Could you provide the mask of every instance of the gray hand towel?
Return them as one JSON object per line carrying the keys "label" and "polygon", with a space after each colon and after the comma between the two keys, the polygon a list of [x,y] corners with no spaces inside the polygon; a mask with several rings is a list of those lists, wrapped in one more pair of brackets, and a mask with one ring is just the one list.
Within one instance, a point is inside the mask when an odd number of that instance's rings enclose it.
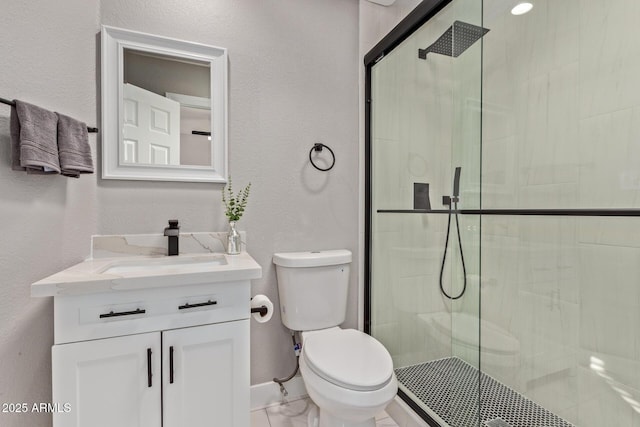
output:
{"label": "gray hand towel", "polygon": [[94,173],[91,151],[88,141],[88,133],[86,124],[77,120],[62,114],[56,113],[58,117],[57,128],[57,138],[60,163],[62,174],[66,176],[78,178],[81,173]]}
{"label": "gray hand towel", "polygon": [[[21,101],[15,100],[17,121],[13,120],[14,126],[18,125],[19,131],[19,167],[26,168],[28,173],[45,174],[61,173],[58,155],[57,136],[57,123],[58,119],[56,114],[40,107]],[[15,149],[13,142],[13,130],[12,133],[12,143]]]}
{"label": "gray hand towel", "polygon": [[10,133],[12,153],[12,170],[21,171],[25,171],[25,168],[21,166],[20,161],[20,125],[15,105],[11,106],[10,121]]}

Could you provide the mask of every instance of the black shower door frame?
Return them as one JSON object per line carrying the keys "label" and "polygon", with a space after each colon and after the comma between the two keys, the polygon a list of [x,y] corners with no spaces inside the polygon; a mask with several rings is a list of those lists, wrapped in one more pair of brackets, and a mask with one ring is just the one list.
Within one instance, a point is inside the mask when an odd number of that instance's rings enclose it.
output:
{"label": "black shower door frame", "polygon": [[[365,225],[364,284],[364,330],[367,334],[371,334],[371,230],[372,217],[371,190],[371,115],[372,67],[421,27],[453,0],[424,0],[364,56],[365,73]],[[438,423],[414,401],[401,390],[398,390],[398,396],[432,427],[441,427]]]}

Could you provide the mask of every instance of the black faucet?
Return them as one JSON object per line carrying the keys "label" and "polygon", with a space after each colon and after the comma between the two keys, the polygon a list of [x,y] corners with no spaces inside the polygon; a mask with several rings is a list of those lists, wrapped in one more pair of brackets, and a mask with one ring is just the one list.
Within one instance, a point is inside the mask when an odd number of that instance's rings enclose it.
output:
{"label": "black faucet", "polygon": [[169,226],[164,229],[164,236],[168,236],[168,256],[174,256],[179,254],[179,229],[178,220],[168,220]]}

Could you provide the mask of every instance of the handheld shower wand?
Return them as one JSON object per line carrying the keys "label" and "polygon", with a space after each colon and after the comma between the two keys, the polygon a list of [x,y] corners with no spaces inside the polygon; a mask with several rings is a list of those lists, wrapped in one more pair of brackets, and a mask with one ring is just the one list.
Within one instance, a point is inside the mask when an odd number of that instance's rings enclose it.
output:
{"label": "handheld shower wand", "polygon": [[454,202],[457,203],[459,199],[460,180],[461,172],[461,167],[456,167],[454,175],[453,192],[453,194]]}
{"label": "handheld shower wand", "polygon": [[[453,190],[453,196],[443,196],[443,203],[449,207],[446,239],[439,279],[440,288],[443,295],[450,300],[456,300],[462,297],[466,290],[467,281],[466,276],[466,269],[461,239],[457,205],[459,201],[461,167],[456,167],[454,175]],[[454,296],[449,295],[445,290],[443,284],[443,274],[446,261],[449,238],[451,224],[452,206],[455,216],[459,248],[463,272],[463,286],[462,290],[458,295]]]}

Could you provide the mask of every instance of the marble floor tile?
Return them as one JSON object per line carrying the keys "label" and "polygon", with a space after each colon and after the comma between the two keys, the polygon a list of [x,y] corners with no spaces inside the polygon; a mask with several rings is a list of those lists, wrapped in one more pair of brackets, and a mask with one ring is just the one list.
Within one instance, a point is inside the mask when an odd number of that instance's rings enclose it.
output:
{"label": "marble floor tile", "polygon": [[[309,411],[316,407],[310,399],[306,398],[289,402],[286,404],[272,406],[265,409],[252,412],[252,422],[251,427],[307,427],[307,418]],[[376,415],[376,427],[398,427],[394,420],[384,411]]]}
{"label": "marble floor tile", "polygon": [[386,413],[386,411],[379,412],[381,413],[376,414],[375,418],[376,422],[377,422],[384,419],[389,418],[389,414]]}
{"label": "marble floor tile", "polygon": [[262,409],[251,411],[250,427],[271,427],[266,411],[266,410]]}
{"label": "marble floor tile", "polygon": [[380,420],[376,420],[376,427],[398,427],[398,425],[392,418],[388,417]]}
{"label": "marble floor tile", "polygon": [[292,401],[285,404],[276,405],[266,408],[266,411],[271,427],[307,427],[307,417],[310,410],[316,406],[309,398]]}

